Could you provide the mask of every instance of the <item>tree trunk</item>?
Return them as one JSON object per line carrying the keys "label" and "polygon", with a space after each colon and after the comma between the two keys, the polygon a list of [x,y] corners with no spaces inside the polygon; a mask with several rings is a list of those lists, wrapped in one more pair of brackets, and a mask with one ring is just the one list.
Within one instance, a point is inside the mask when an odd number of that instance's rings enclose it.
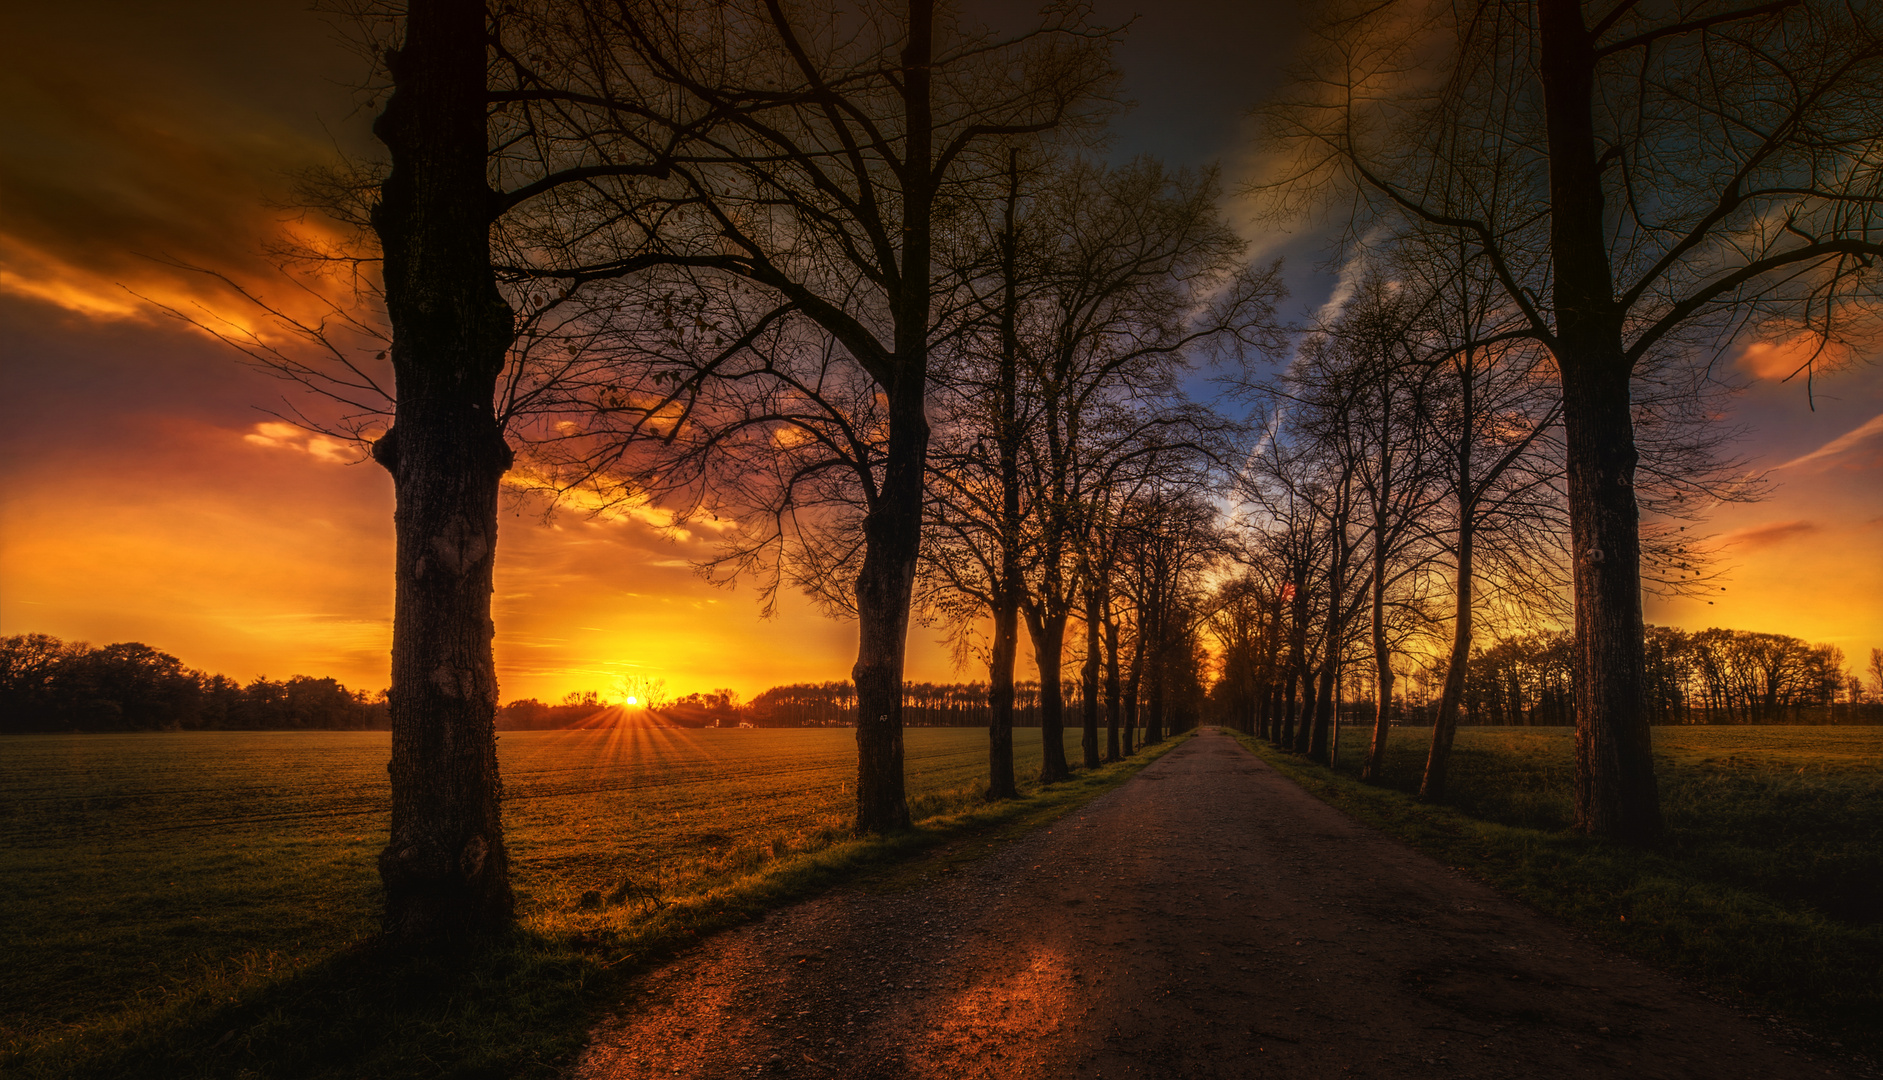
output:
{"label": "tree trunk", "polygon": [[1622,345],[1622,312],[1616,301],[1605,242],[1604,200],[1592,106],[1596,61],[1594,36],[1585,28],[1580,0],[1538,0],[1540,57],[1550,164],[1551,250],[1557,328],[1556,357],[1563,386],[1575,607],[1576,820],[1580,832],[1643,843],[1659,840],[1662,827],[1645,706],[1645,670],[1639,570],[1639,521],[1632,480],[1637,462],[1630,405],[1630,372]]}
{"label": "tree trunk", "polygon": [[1593,380],[1564,368],[1565,406],[1576,616],[1574,700],[1577,751],[1576,814],[1579,831],[1639,843],[1658,841],[1662,827],[1645,699],[1644,630],[1640,594],[1638,513],[1631,486],[1636,459],[1625,373]]}
{"label": "tree trunk", "polygon": [[1123,699],[1125,716],[1121,744],[1122,753],[1127,756],[1136,752],[1140,745],[1136,742],[1139,723],[1139,700],[1144,659],[1144,648],[1142,626],[1134,636],[1134,651]]}
{"label": "tree trunk", "polygon": [[904,757],[901,716],[905,645],[920,538],[924,461],[928,432],[920,393],[899,385],[892,393],[889,449],[879,501],[865,521],[866,553],[856,584],[859,637],[858,658],[853,670],[858,709],[856,736],[858,745],[857,828],[860,833],[882,833],[908,828],[910,821],[904,782]]}
{"label": "tree trunk", "polygon": [[1471,516],[1468,512],[1460,522],[1458,540],[1458,557],[1454,638],[1424,774],[1418,796],[1423,800],[1437,803],[1444,799],[1448,765],[1467,674],[1473,631],[1473,562],[1474,530]]}
{"label": "tree trunk", "polygon": [[1338,673],[1338,647],[1330,642],[1330,655],[1325,659],[1319,679],[1319,687],[1315,697],[1313,720],[1307,749],[1308,759],[1321,764],[1330,764],[1329,749],[1330,724],[1333,707],[1333,686]]}
{"label": "tree trunk", "polygon": [[1019,604],[1016,590],[1004,587],[996,614],[990,662],[990,774],[987,797],[991,800],[1017,797],[1013,757],[1014,679],[1017,648]]}
{"label": "tree trunk", "polygon": [[412,0],[401,48],[388,54],[395,91],[373,129],[390,153],[392,165],[371,218],[381,243],[397,396],[394,426],[373,447],[373,457],[391,473],[395,488],[395,602],[389,702],[392,731],[390,841],[379,857],[387,935],[407,941],[455,940],[500,931],[512,923],[513,905],[502,825],[494,721],[497,698],[490,613],[500,479],[512,457],[493,412],[494,391],[514,334],[513,312],[500,295],[490,268],[485,97],[486,55],[484,6],[459,0]]}
{"label": "tree trunk", "polygon": [[1280,748],[1295,752],[1305,752],[1307,726],[1304,721],[1312,696],[1307,659],[1307,645],[1309,598],[1304,573],[1297,572],[1290,616],[1290,645],[1289,668],[1286,685],[1284,726]]}
{"label": "tree trunk", "polygon": [[1163,644],[1161,638],[1151,651],[1148,661],[1150,683],[1148,699],[1148,717],[1144,724],[1143,744],[1148,746],[1161,742],[1164,736],[1166,701],[1166,667]]}
{"label": "tree trunk", "polygon": [[1084,698],[1082,712],[1082,746],[1083,766],[1088,769],[1097,768],[1101,763],[1098,744],[1100,645],[1101,604],[1099,590],[1088,590],[1085,618],[1086,630],[1086,657],[1083,669]]}
{"label": "tree trunk", "polygon": [[1001,317],[1002,348],[999,371],[999,465],[1002,494],[1000,527],[1001,561],[990,669],[990,780],[987,795],[990,800],[1017,797],[1013,760],[1014,675],[1021,590],[1019,558],[1020,500],[1018,397],[1017,286],[1015,209],[1018,197],[1017,150],[1009,150],[1009,183],[1002,240],[1003,302]]}
{"label": "tree trunk", "polygon": [[1108,618],[1105,622],[1105,681],[1107,732],[1106,761],[1116,761],[1121,759],[1120,729],[1121,715],[1118,627],[1115,621]]}
{"label": "tree trunk", "polygon": [[895,348],[892,379],[881,388],[888,400],[888,444],[879,496],[864,521],[865,555],[856,583],[859,647],[853,675],[858,707],[857,829],[861,833],[882,833],[907,828],[910,822],[905,790],[901,706],[906,637],[921,532],[926,454],[929,436],[925,402],[932,291],[932,0],[909,0],[908,39],[902,57],[902,93],[906,117],[905,148],[899,177],[903,195],[901,279],[892,294]]}
{"label": "tree trunk", "polygon": [[1299,674],[1301,694],[1300,712],[1297,721],[1293,751],[1305,755],[1310,751],[1314,715],[1318,698],[1316,689],[1317,677],[1314,669],[1304,666]]}
{"label": "tree trunk", "polygon": [[1295,669],[1297,665],[1291,659],[1284,685],[1282,715],[1277,727],[1277,746],[1282,749],[1293,750],[1295,743],[1296,714],[1298,679]]}
{"label": "tree trunk", "polygon": [[[1367,755],[1362,766],[1361,779],[1367,783],[1379,783],[1390,727],[1394,675],[1391,666],[1391,655],[1386,632],[1385,617],[1386,561],[1384,548],[1376,542],[1375,546],[1371,606],[1371,632],[1375,666],[1375,722]],[[1383,526],[1382,515],[1376,515],[1376,536]]]}
{"label": "tree trunk", "polygon": [[1050,784],[1070,778],[1070,769],[1065,757],[1063,738],[1063,700],[1060,679],[1063,663],[1063,639],[1066,620],[1063,615],[1042,617],[1029,610],[1027,617],[1039,673],[1040,719],[1042,753],[1041,784]]}

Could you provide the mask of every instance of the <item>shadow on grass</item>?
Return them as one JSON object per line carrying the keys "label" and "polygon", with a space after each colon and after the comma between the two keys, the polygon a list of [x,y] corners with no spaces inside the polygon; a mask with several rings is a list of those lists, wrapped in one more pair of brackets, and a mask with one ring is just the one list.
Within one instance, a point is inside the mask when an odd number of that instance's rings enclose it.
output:
{"label": "shadow on grass", "polygon": [[1819,1039],[1829,1053],[1853,1056],[1866,1065],[1883,1056],[1883,926],[1848,923],[1744,884],[1748,875],[1724,873],[1708,852],[1674,845],[1665,851],[1648,851],[1531,824],[1558,796],[1537,778],[1560,769],[1557,763],[1520,760],[1525,754],[1484,751],[1487,776],[1497,773],[1488,758],[1503,758],[1517,792],[1510,800],[1480,792],[1467,801],[1479,813],[1504,804],[1524,825],[1489,820],[1453,807],[1423,804],[1405,792],[1363,784],[1345,772],[1314,765],[1247,735],[1237,739],[1311,793],[1338,809],[1593,935],[1628,954],[1698,979],[1736,1005],[1767,1015],[1782,1015]]}
{"label": "shadow on grass", "polygon": [[65,1077],[269,1078],[278,1077],[555,1077],[585,1042],[590,1026],[626,980],[712,933],[842,884],[893,890],[915,885],[937,864],[957,864],[986,855],[992,842],[1009,839],[1054,821],[1122,783],[1185,739],[1180,735],[1118,762],[1011,800],[928,817],[911,830],[890,836],[847,840],[767,864],[750,875],[652,910],[614,930],[520,930],[477,949],[447,954],[409,954],[370,943],[337,952],[260,986],[230,993],[206,991],[160,1009],[131,1013],[78,1034],[43,1041],[0,1059],[0,1073],[24,1078]]}

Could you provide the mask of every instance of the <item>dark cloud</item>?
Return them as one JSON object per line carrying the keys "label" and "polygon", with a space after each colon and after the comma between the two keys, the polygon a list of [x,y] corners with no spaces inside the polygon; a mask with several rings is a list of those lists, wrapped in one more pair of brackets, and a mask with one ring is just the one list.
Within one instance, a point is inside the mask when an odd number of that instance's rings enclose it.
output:
{"label": "dark cloud", "polygon": [[253,265],[285,216],[292,173],[337,155],[336,146],[365,150],[366,118],[343,81],[360,67],[322,20],[297,3],[147,4],[93,0],[85,3],[13,5],[0,86],[8,105],[0,131],[9,152],[0,161],[0,241],[12,273],[6,284],[83,310],[112,311],[112,303],[136,307],[113,283],[144,284],[176,274],[148,260],[163,256],[235,272]]}

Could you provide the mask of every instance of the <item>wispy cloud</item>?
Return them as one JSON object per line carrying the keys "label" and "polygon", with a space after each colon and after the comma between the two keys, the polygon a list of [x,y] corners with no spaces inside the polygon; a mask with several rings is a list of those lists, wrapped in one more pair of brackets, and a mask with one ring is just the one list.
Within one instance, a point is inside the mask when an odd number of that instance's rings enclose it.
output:
{"label": "wispy cloud", "polygon": [[1805,520],[1791,520],[1744,528],[1728,534],[1721,539],[1726,543],[1736,547],[1754,549],[1771,546],[1793,538],[1816,532],[1819,527],[1816,523]]}
{"label": "wispy cloud", "polygon": [[1774,467],[1774,470],[1792,468],[1837,456],[1874,438],[1883,437],[1883,414],[1879,414],[1860,426],[1824,444],[1815,450]]}

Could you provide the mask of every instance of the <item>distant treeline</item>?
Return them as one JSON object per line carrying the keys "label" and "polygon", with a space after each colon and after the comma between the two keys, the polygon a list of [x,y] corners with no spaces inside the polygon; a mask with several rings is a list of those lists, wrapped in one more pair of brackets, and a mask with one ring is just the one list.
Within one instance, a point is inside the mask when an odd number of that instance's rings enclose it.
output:
{"label": "distant treeline", "polygon": [[[176,657],[135,641],[95,647],[42,634],[0,637],[0,733],[83,731],[382,729],[389,727],[385,696],[350,690],[332,678],[297,675],[282,682],[259,677],[247,683],[185,667]],[[1866,692],[1864,673],[1847,671],[1842,650],[1788,636],[1717,628],[1691,633],[1668,627],[1648,627],[1646,645],[1648,704],[1653,722],[1666,724],[1883,723],[1883,671],[1868,673],[1878,689]],[[1485,725],[1569,725],[1574,723],[1573,638],[1565,632],[1537,632],[1473,650],[1460,722]],[[728,688],[648,704],[647,717],[656,723],[691,728],[849,726],[856,722],[856,696],[850,681],[776,685],[744,703]],[[985,727],[989,722],[988,683],[904,683],[903,722],[909,726]],[[522,698],[497,711],[499,730],[553,730],[594,726],[615,720],[599,692],[570,693],[558,705]],[[1205,719],[1236,725],[1235,701],[1226,679],[1212,687],[1206,701],[1199,686],[1173,701],[1172,731]],[[1355,721],[1370,712],[1371,691],[1363,663],[1344,682],[1342,718]],[[1433,704],[1418,678],[1402,682],[1403,723],[1430,724]],[[1015,724],[1039,726],[1040,698],[1038,682],[1016,682]],[[1083,708],[1084,689],[1077,679],[1062,685],[1066,716],[1076,721]]]}
{"label": "distant treeline", "polygon": [[[1690,633],[1674,628],[1649,626],[1645,640],[1647,702],[1651,722],[1661,724],[1883,723],[1879,692],[1866,691],[1864,673],[1846,670],[1844,653],[1834,645],[1816,645],[1785,635],[1715,628]],[[1461,723],[1486,725],[1570,725],[1574,724],[1573,636],[1566,632],[1537,632],[1474,650],[1468,669]],[[1415,679],[1405,696],[1404,721],[1415,724],[1429,723],[1434,705]],[[1370,680],[1359,678],[1349,692],[1353,715],[1371,714]]]}
{"label": "distant treeline", "polygon": [[[742,707],[729,702],[717,712],[722,716],[757,727],[852,726],[856,721],[856,693],[849,680],[776,686],[764,691]],[[904,682],[901,720],[905,726],[986,726],[989,722],[989,687],[987,683],[955,683],[947,684]],[[1015,725],[1038,726],[1040,693],[1038,682],[1016,682]],[[1083,697],[1076,683],[1068,680],[1063,689],[1068,714],[1076,716]]]}
{"label": "distant treeline", "polygon": [[352,691],[332,678],[297,675],[282,682],[259,677],[244,685],[226,676],[185,667],[178,658],[136,641],[96,647],[43,634],[25,634],[0,638],[0,732],[316,729],[386,729],[389,725],[384,696]]}
{"label": "distant treeline", "polygon": [[[699,693],[651,706],[647,711],[653,722],[686,727],[793,727],[854,725],[856,718],[855,686],[847,680],[774,686],[742,704],[730,689]],[[903,698],[903,723],[907,726],[986,726],[989,722],[989,686],[985,682],[944,684],[905,682]],[[570,693],[560,705],[549,705],[534,699],[515,700],[498,711],[499,730],[540,730],[587,726],[607,708],[598,692]],[[1038,726],[1040,693],[1037,682],[1016,682],[1015,724],[1019,726]],[[1062,689],[1068,715],[1076,717],[1083,704],[1083,692],[1076,680],[1067,680]]]}
{"label": "distant treeline", "polygon": [[[856,723],[855,689],[849,681],[780,685],[759,693],[746,708],[746,720],[755,726],[776,727],[847,725]],[[989,685],[985,683],[903,683],[902,720],[905,726],[986,726],[990,721]],[[1037,681],[1015,681],[1015,726],[1039,726],[1040,689]],[[1062,690],[1068,716],[1077,716],[1083,698],[1078,682],[1068,680]]]}
{"label": "distant treeline", "polygon": [[[496,726],[498,730],[553,730],[609,726],[624,718],[594,690],[567,694],[560,704],[548,704],[533,698],[512,701],[497,711]],[[660,700],[644,703],[642,717],[656,725],[697,728],[718,727],[737,727],[749,721],[732,689],[692,693],[674,700]]]}

